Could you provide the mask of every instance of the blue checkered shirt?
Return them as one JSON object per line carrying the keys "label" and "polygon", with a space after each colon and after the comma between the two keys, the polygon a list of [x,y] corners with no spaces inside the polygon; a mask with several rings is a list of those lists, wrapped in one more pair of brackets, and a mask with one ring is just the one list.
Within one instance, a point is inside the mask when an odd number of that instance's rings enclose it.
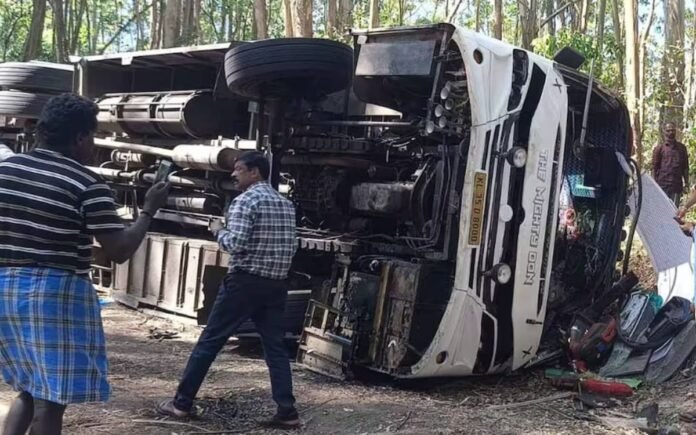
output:
{"label": "blue checkered shirt", "polygon": [[229,272],[240,271],[271,279],[286,279],[292,259],[297,248],[296,233],[295,208],[291,202],[283,197],[266,182],[258,182],[250,187],[232,201],[228,210],[226,228],[217,232],[217,240],[221,248],[231,254]]}

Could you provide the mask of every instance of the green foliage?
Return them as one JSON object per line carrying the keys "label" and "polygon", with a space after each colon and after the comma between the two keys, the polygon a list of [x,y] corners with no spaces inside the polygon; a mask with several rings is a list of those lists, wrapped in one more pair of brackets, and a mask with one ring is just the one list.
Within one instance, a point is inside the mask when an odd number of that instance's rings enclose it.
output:
{"label": "green foliage", "polygon": [[0,1],[0,55],[2,61],[21,59],[23,52],[23,43],[26,39],[31,19],[31,2],[21,1],[9,1]]}
{"label": "green foliage", "polygon": [[598,50],[596,38],[592,35],[577,33],[568,28],[564,28],[552,36],[547,34],[534,40],[533,45],[534,51],[543,56],[551,58],[564,47],[568,46],[573,48],[585,56],[586,60],[580,69],[589,75],[593,62],[595,71],[601,71],[601,75],[597,78],[599,82],[618,93],[622,91],[619,87],[618,72],[616,61],[617,54],[621,48],[612,34],[606,34],[601,54]]}

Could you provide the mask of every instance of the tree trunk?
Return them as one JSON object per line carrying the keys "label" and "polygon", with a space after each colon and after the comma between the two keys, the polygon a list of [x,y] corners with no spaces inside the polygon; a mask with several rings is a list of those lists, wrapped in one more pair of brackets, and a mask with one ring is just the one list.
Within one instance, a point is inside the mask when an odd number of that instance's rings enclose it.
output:
{"label": "tree trunk", "polygon": [[305,0],[304,19],[304,30],[303,28],[304,37],[313,37],[313,0]]}
{"label": "tree trunk", "polygon": [[[623,41],[621,26],[619,6],[619,0],[612,0],[612,11],[613,25],[615,36],[615,41]],[[617,52],[617,60],[618,74],[619,86],[623,89],[625,84],[624,82],[625,70],[624,65],[624,51],[619,44]]]}
{"label": "tree trunk", "polygon": [[519,13],[518,15],[517,13],[515,16],[515,25],[514,38],[514,42],[516,45],[520,45],[520,39],[521,41],[520,34],[521,21]]}
{"label": "tree trunk", "polygon": [[[545,13],[546,17],[551,17],[554,13],[554,0],[546,0],[546,8]],[[554,36],[555,36],[556,33],[555,18],[554,18],[549,21],[548,25],[548,29],[549,35]],[[602,1],[607,1],[605,0],[599,0]]]}
{"label": "tree trunk", "polygon": [[192,44],[193,34],[193,0],[183,0],[182,4],[181,25],[181,37],[179,41],[181,45],[188,45]]}
{"label": "tree trunk", "polygon": [[563,28],[567,23],[566,8],[562,8],[565,4],[565,0],[557,0],[557,9],[559,9],[562,11],[559,13],[560,21],[560,27]]}
{"label": "tree trunk", "polygon": [[481,28],[481,0],[476,0],[475,3],[475,30],[476,32],[480,32]]}
{"label": "tree trunk", "polygon": [[[689,78],[686,96],[686,102],[684,114],[684,130],[693,128],[692,113],[696,97],[694,93],[695,87],[695,77],[694,77],[696,65],[696,38],[692,38],[690,53],[691,51],[689,70],[688,76]],[[693,15],[692,30],[692,35],[696,34],[696,10]]]}
{"label": "tree trunk", "polygon": [[379,0],[370,0],[369,15],[369,29],[379,28],[380,24],[380,13]]}
{"label": "tree trunk", "polygon": [[91,10],[88,2],[86,5],[86,36],[87,50],[89,54],[94,53],[95,50],[92,47],[92,34],[93,30],[91,22]]}
{"label": "tree trunk", "polygon": [[192,26],[192,33],[193,43],[197,45],[200,41],[201,35],[201,29],[200,24],[201,18],[202,4],[202,0],[193,0]]}
{"label": "tree trunk", "polygon": [[645,29],[642,33],[640,39],[640,64],[639,99],[639,117],[641,126],[645,126],[645,112],[646,106],[645,95],[646,97],[645,86],[646,81],[645,79],[647,68],[647,46],[649,39],[651,28],[653,23],[656,3],[656,0],[652,0],[651,7],[647,23]]}
{"label": "tree trunk", "polygon": [[53,22],[55,33],[55,58],[58,63],[68,63],[68,51],[65,21],[63,0],[51,0],[54,18],[54,22]]}
{"label": "tree trunk", "polygon": [[574,32],[581,32],[583,24],[583,9],[584,3],[573,3],[569,10],[571,17],[571,27]]}
{"label": "tree trunk", "polygon": [[606,0],[599,0],[599,10],[597,16],[597,53],[599,53],[599,56],[597,56],[597,63],[594,68],[595,72],[595,76],[601,77],[603,67],[602,63],[603,57],[604,31],[606,18]]}
{"label": "tree trunk", "polygon": [[[252,25],[252,34],[255,33],[255,29],[253,27],[255,25],[254,21],[253,12],[253,0],[252,1],[251,5],[245,5],[244,9],[239,11],[239,17],[241,25],[240,30],[240,35],[239,39],[244,40],[248,39],[247,32],[249,21],[250,21]],[[247,19],[247,13],[249,13],[249,19]],[[239,2],[240,4],[243,2]]]}
{"label": "tree trunk", "polygon": [[684,0],[665,0],[664,4],[665,8],[664,12],[665,22],[664,32],[665,36],[665,51],[663,57],[662,82],[667,88],[667,99],[660,114],[660,124],[667,122],[673,122],[680,128],[682,124],[684,100],[683,96],[684,88],[684,24]]}
{"label": "tree trunk", "polygon": [[181,12],[181,0],[166,0],[163,28],[163,40],[162,47],[165,48],[175,47],[179,40],[180,34]]}
{"label": "tree trunk", "polygon": [[70,43],[70,53],[74,54],[78,54],[80,42],[80,35],[85,14],[87,10],[87,0],[80,0],[77,15],[75,18],[75,23]]}
{"label": "tree trunk", "polygon": [[268,20],[266,0],[254,0],[254,14],[256,26],[256,32],[254,36],[256,40],[264,39],[268,39],[268,33],[267,24]]}
{"label": "tree trunk", "polygon": [[24,46],[23,61],[28,61],[37,58],[40,53],[46,12],[46,0],[33,0],[32,5],[33,5],[31,22],[29,31]]}
{"label": "tree trunk", "polygon": [[404,21],[405,9],[405,1],[407,0],[398,0],[398,24],[399,26],[403,26]]}
{"label": "tree trunk", "polygon": [[294,28],[292,8],[293,8],[292,1],[290,0],[282,0],[282,5],[284,17],[284,23],[285,37],[294,37]]}
{"label": "tree trunk", "polygon": [[[256,39],[257,29],[257,25],[256,18],[254,12],[255,12],[253,7],[252,6],[251,13],[251,31],[252,39]],[[256,2],[254,1],[256,0],[252,0],[252,3]]]}
{"label": "tree trunk", "polygon": [[66,30],[66,50],[70,55],[70,41],[73,34],[74,20],[74,13],[73,2],[76,0],[65,0],[64,3],[63,18],[64,16],[64,26]]}
{"label": "tree trunk", "polygon": [[133,0],[133,11],[136,17],[135,23],[136,27],[136,50],[142,50],[144,46],[144,33],[142,24],[142,20],[140,18],[140,7],[139,0]]}
{"label": "tree trunk", "polygon": [[590,0],[582,0],[582,3],[580,15],[580,27],[579,29],[581,33],[587,32],[588,26],[590,6]]}
{"label": "tree trunk", "polygon": [[458,0],[451,12],[448,16],[447,18],[447,22],[450,23],[454,23],[459,10],[463,2],[463,0]]}
{"label": "tree trunk", "polygon": [[231,41],[236,39],[237,30],[241,24],[236,21],[238,21],[237,17],[239,13],[233,6],[229,6],[228,15],[228,20],[227,39]]}
{"label": "tree trunk", "polygon": [[345,31],[353,26],[353,17],[352,13],[353,7],[353,0],[338,0],[338,30],[342,36]]}
{"label": "tree trunk", "polygon": [[531,51],[532,45],[532,41],[536,38],[538,29],[537,26],[537,0],[518,0],[519,12],[522,30],[522,47]]}
{"label": "tree trunk", "polygon": [[160,0],[152,0],[151,20],[150,27],[150,48],[153,49],[159,48],[160,36],[159,30],[160,26],[159,22],[160,16]]}
{"label": "tree trunk", "polygon": [[313,37],[313,24],[312,15],[313,9],[312,4],[312,0],[292,0],[293,6],[293,14],[294,34],[298,37]]}
{"label": "tree trunk", "polygon": [[237,8],[235,12],[235,23],[234,32],[236,40],[243,40],[245,33],[245,27],[246,23],[245,22],[246,18],[245,11],[243,4],[243,2],[239,1],[237,3]]}
{"label": "tree trunk", "polygon": [[333,40],[336,36],[337,30],[337,16],[338,0],[327,0],[327,9],[326,28],[327,36]]}
{"label": "tree trunk", "polygon": [[223,42],[226,38],[228,22],[228,11],[227,6],[223,3],[220,9],[221,20],[219,32],[216,27],[216,22],[215,11],[212,7],[209,16],[210,20],[210,24],[216,31],[216,42]]}
{"label": "tree trunk", "polygon": [[503,0],[494,0],[494,37],[500,40],[504,39],[503,38]]}
{"label": "tree trunk", "polygon": [[639,90],[639,65],[638,63],[639,57],[638,24],[637,9],[637,0],[624,0],[624,9],[626,36],[626,91],[628,107],[630,115],[633,133],[633,139],[638,165],[642,168],[642,144],[640,119],[638,110]]}
{"label": "tree trunk", "polygon": [[90,51],[94,54],[97,50],[97,46],[99,38],[100,27],[98,25],[99,13],[99,9],[97,4],[92,4],[91,19],[92,32],[91,39],[91,47]]}

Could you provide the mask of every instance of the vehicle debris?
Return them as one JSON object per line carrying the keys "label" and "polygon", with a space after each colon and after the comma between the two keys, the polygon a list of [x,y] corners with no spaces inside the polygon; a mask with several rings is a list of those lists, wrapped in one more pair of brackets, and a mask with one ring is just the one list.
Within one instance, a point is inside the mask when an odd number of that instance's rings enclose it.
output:
{"label": "vehicle debris", "polygon": [[148,338],[153,339],[160,341],[167,339],[172,339],[177,338],[179,334],[176,331],[164,330],[154,327],[150,328]]}

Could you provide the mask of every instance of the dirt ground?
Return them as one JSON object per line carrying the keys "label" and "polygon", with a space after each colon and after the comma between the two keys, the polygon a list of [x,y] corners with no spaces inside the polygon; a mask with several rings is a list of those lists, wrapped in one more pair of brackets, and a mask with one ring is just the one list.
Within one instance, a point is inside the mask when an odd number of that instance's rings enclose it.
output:
{"label": "dirt ground", "polygon": [[[505,404],[550,397],[564,393],[546,384],[540,372],[528,372],[511,376],[422,382],[412,385],[396,385],[389,381],[351,382],[334,381],[295,366],[294,377],[298,405],[304,425],[300,433],[313,434],[369,434],[388,433],[415,434],[570,434],[641,433],[636,430],[610,429],[593,420],[591,413],[574,411],[572,399],[568,397],[538,404],[500,408]],[[255,419],[270,416],[273,411],[266,368],[254,345],[230,346],[218,357],[204,385],[198,402],[200,417],[185,424],[160,419],[151,411],[157,402],[172,395],[179,375],[199,331],[198,327],[188,326],[112,304],[103,310],[109,348],[113,394],[111,402],[68,407],[65,420],[65,434],[167,434],[274,433],[259,429]],[[629,416],[649,402],[658,401],[662,425],[677,425],[678,411],[696,407],[695,379],[682,378],[658,389],[641,389],[638,394],[616,408],[594,413],[613,417]],[[0,406],[4,412],[14,394],[3,384],[0,390]],[[177,336],[170,339],[153,338],[175,331]]]}

